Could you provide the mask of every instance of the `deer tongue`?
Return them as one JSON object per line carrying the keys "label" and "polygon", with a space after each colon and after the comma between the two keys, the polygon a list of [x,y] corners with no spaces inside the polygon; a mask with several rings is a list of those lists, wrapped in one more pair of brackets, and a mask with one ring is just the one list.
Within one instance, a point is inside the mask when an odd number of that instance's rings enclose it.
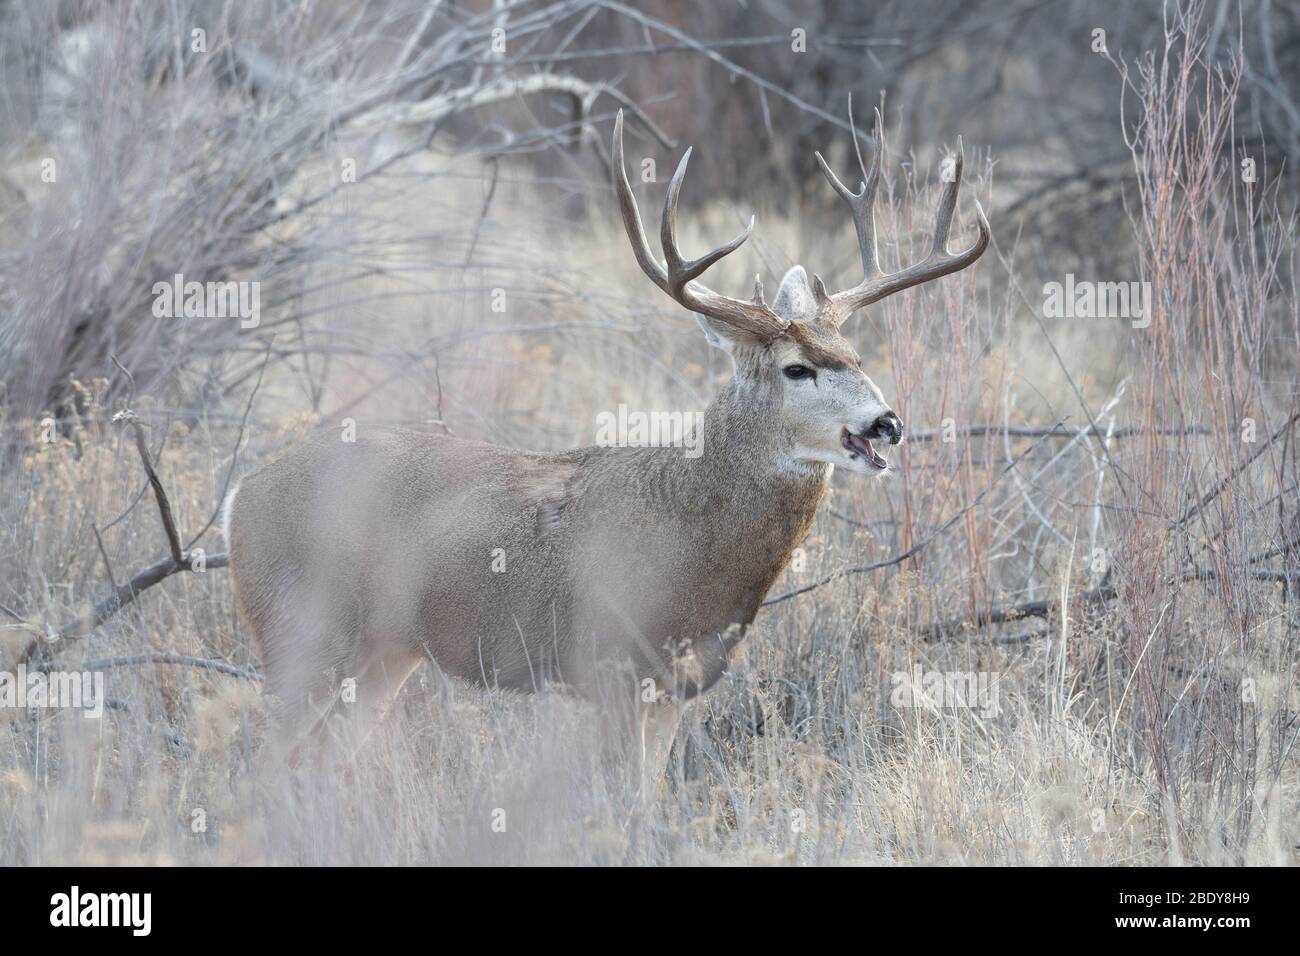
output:
{"label": "deer tongue", "polygon": [[845,428],[842,434],[842,445],[853,454],[863,456],[875,467],[882,469],[887,468],[887,461],[875,451],[868,439]]}

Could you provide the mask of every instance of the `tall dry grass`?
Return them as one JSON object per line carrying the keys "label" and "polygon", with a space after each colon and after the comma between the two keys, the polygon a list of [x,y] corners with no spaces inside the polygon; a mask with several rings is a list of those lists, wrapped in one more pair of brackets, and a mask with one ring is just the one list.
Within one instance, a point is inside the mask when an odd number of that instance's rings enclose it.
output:
{"label": "tall dry grass", "polygon": [[[1116,246],[1131,249],[1132,274],[1091,275],[1069,250],[1036,248],[994,217],[995,245],[974,270],[890,299],[850,328],[865,365],[913,432],[893,477],[877,483],[842,476],[776,596],[921,547],[913,557],[833,580],[763,609],[726,679],[689,710],[662,793],[647,805],[596,753],[587,705],[557,693],[528,697],[467,687],[423,667],[357,760],[280,773],[261,766],[267,723],[256,680],[189,666],[103,663],[150,652],[258,667],[222,569],[172,576],[84,640],[41,646],[31,626],[70,622],[109,585],[167,551],[133,446],[110,420],[123,397],[90,379],[55,441],[40,441],[40,422],[10,412],[3,425],[16,448],[0,540],[8,627],[0,668],[24,653],[70,666],[101,661],[110,703],[104,717],[0,711],[0,861],[8,863],[464,863],[1292,864],[1299,841],[1295,584],[1300,565],[1295,466],[1297,315],[1294,212],[1265,168],[1255,185],[1241,182],[1235,123],[1243,64],[1206,50],[1214,30],[1191,7],[1170,10],[1165,43],[1140,58],[1114,58],[1113,134],[1132,158],[1126,219],[1110,223]],[[229,469],[250,470],[311,429],[396,422],[526,447],[553,450],[592,441],[596,412],[617,407],[700,409],[728,368],[636,269],[603,189],[592,187],[580,222],[520,165],[411,155],[339,201],[367,237],[351,248],[389,265],[306,293],[255,394],[263,340],[240,340],[232,395],[180,420],[168,394],[134,394],[183,535],[206,524]],[[836,285],[852,281],[857,258],[850,225],[828,191],[790,209],[790,196],[755,196],[761,225],[751,247],[717,267],[716,285],[733,290],[801,261]],[[887,267],[915,260],[925,247],[943,148],[888,154],[879,230]],[[1044,319],[1040,284],[1068,273],[1106,281],[1149,280],[1155,308],[1147,329],[1121,319]],[[899,692],[915,670],[996,678],[995,707],[963,707]],[[685,249],[710,247],[746,210],[707,200],[688,185],[681,234]],[[969,134],[959,230],[975,197],[995,210],[1008,185]],[[1066,436],[1037,440],[1005,432],[1065,419]],[[668,169],[673,156],[646,137],[633,147]],[[990,610],[1037,606],[1044,613],[990,622]],[[432,216],[456,237],[445,245],[418,229]],[[662,184],[647,184],[640,201],[657,204]]]}

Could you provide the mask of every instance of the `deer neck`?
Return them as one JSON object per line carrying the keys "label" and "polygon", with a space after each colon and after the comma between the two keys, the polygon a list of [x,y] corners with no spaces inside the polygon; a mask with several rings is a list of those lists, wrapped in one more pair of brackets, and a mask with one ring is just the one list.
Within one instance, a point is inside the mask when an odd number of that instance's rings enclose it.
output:
{"label": "deer neck", "polygon": [[[833,465],[793,460],[794,440],[781,425],[773,396],[763,394],[761,384],[731,382],[717,394],[704,413],[701,432],[692,444],[701,453],[688,457],[679,447],[595,448],[582,453],[589,470],[578,506],[591,524],[610,531],[622,545],[634,540],[648,566],[670,568],[716,598],[716,610],[726,620],[748,623],[769,586],[776,580],[809,530],[828,486]],[[647,524],[655,528],[663,554],[644,536]]]}
{"label": "deer neck", "polygon": [[780,421],[775,410],[778,404],[769,391],[773,386],[765,384],[742,383],[732,380],[716,394],[705,412],[703,442],[704,456],[713,468],[720,468],[742,480],[785,490],[792,486],[807,485],[811,488],[823,488],[834,467],[826,463],[796,460],[793,456],[794,437]]}
{"label": "deer neck", "polygon": [[733,380],[716,395],[704,415],[701,457],[694,462],[678,459],[683,472],[683,491],[699,502],[708,502],[710,522],[726,536],[735,538],[736,547],[755,568],[768,566],[774,579],[806,534],[825,495],[834,466],[824,463],[795,461],[791,452],[794,442],[775,416],[776,403],[763,393],[764,385],[740,384]]}

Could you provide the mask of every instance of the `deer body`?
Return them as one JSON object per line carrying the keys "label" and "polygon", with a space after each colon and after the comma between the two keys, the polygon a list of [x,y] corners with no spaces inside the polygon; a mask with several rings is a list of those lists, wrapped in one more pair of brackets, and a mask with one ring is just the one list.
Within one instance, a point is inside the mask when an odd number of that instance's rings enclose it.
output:
{"label": "deer body", "polygon": [[675,214],[689,150],[669,185],[661,233],[664,261],[652,257],[624,169],[621,113],[614,135],[615,187],[636,260],[655,284],[696,314],[708,340],[731,355],[735,374],[705,411],[700,457],[672,448],[587,447],[551,456],[426,434],[362,427],[354,443],[323,433],[243,481],[227,506],[230,563],[241,608],[261,646],[269,691],[289,728],[304,728],[337,706],[343,681],[355,681],[356,701],[365,712],[381,711],[417,664],[429,658],[445,673],[486,686],[531,691],[557,679],[591,697],[629,707],[645,731],[644,703],[683,702],[708,689],[725,671],[730,653],[810,528],[835,466],[874,476],[888,468],[872,441],[898,444],[904,430],[838,329],[854,311],[892,292],[963,268],[980,256],[988,240],[987,224],[979,214],[980,237],[970,249],[953,256],[945,248],[960,179],[960,164],[940,203],[931,255],[894,275],[882,275],[876,265],[872,205],[880,166],[878,151],[858,193],[848,191],[822,161],[823,171],[854,214],[865,277],[857,287],[832,296],[798,266],[787,273],[770,307],[758,286],[753,300],[730,299],[698,283],[698,275],[742,243],[749,232],[697,259],[686,261],[675,244]]}
{"label": "deer body", "polygon": [[[771,433],[755,425],[744,390],[729,386],[704,413],[705,455],[689,459],[677,448],[591,447],[556,455],[531,454],[442,436],[383,429],[344,443],[336,433],[322,434],[242,482],[230,510],[230,545],[241,607],[262,645],[270,692],[295,721],[332,700],[345,677],[384,684],[428,657],[447,674],[480,684],[529,691],[555,679],[594,694],[601,666],[629,662],[637,685],[647,678],[680,700],[704,691],[722,675],[729,653],[809,529],[833,467],[780,468]],[[672,658],[693,651],[693,668],[682,679],[673,675]]]}

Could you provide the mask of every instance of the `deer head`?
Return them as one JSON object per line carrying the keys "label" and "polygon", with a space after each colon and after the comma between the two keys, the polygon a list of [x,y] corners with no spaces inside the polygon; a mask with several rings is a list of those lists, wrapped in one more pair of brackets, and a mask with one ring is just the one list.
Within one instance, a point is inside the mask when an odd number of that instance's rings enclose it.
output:
{"label": "deer head", "polygon": [[721,295],[696,281],[707,269],[742,245],[752,232],[754,220],[734,239],[695,259],[684,259],[676,239],[677,206],[691,150],[685,152],[669,184],[661,224],[662,264],[652,255],[624,167],[621,110],[616,119],[613,140],[613,177],[624,224],[640,267],[658,287],[695,314],[710,343],[729,352],[735,367],[733,387],[744,396],[756,418],[772,429],[791,466],[809,462],[834,463],[865,474],[883,474],[889,465],[877,446],[900,444],[904,425],[860,366],[860,358],[840,328],[858,310],[893,293],[963,269],[979,259],[989,241],[989,225],[977,202],[978,237],[966,251],[950,255],[946,246],[961,180],[962,158],[959,148],[951,180],[945,184],[937,213],[931,250],[923,260],[891,275],[882,274],[875,251],[874,202],[879,179],[882,123],[876,111],[877,145],[869,171],[864,164],[849,102],[849,120],[862,181],[855,193],[842,184],[818,152],[815,157],[833,188],[849,207],[856,230],[864,276],[855,287],[831,295],[815,274],[811,283],[800,265],[788,271],[771,306],[766,303],[761,280],[756,277],[754,296],[748,301]]}

